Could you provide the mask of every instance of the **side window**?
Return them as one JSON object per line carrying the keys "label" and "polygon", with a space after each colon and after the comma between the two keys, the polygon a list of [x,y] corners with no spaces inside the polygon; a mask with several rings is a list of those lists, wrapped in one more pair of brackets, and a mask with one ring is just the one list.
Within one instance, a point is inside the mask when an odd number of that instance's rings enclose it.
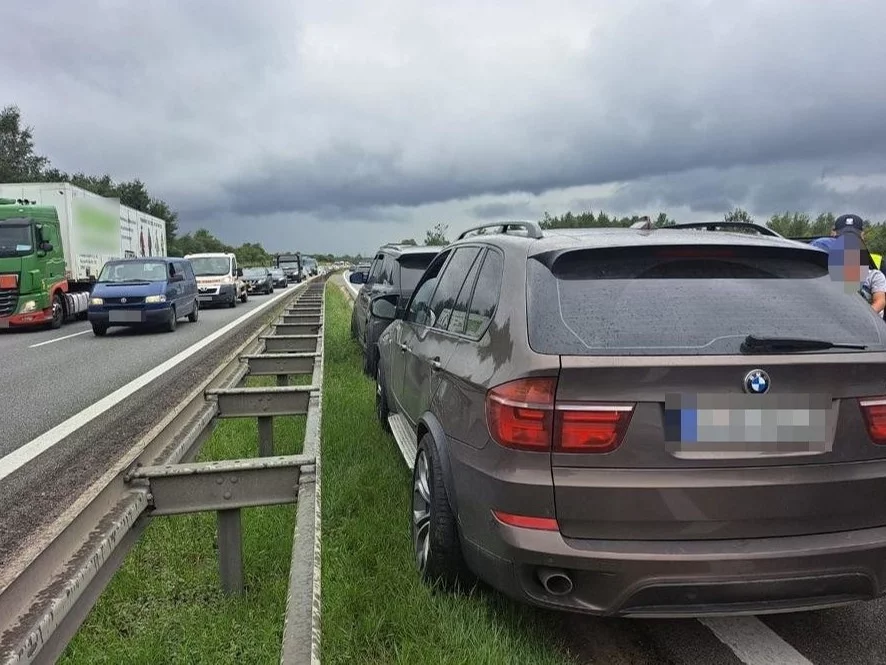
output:
{"label": "side window", "polygon": [[406,317],[407,321],[423,326],[434,326],[434,316],[429,306],[430,300],[437,286],[437,278],[433,277],[425,281],[415,293],[410,304]]}
{"label": "side window", "polygon": [[474,288],[474,286],[483,258],[482,254],[477,257],[472,266],[458,295],[449,321],[448,330],[454,333],[460,334],[464,333],[468,312],[468,308]]}
{"label": "side window", "polygon": [[442,273],[439,277],[438,285],[430,304],[434,320],[434,327],[445,330],[448,328],[449,323],[456,300],[467,275],[480,250],[476,247],[465,247],[456,249],[450,260],[444,268]]}
{"label": "side window", "polygon": [[448,250],[437,255],[428,267],[421,281],[411,298],[404,318],[408,322],[424,326],[433,325],[433,319],[429,304],[437,285],[437,278],[449,255]]}
{"label": "side window", "polygon": [[484,333],[495,312],[499,299],[502,280],[503,261],[501,256],[497,251],[489,250],[486,255],[473,294],[467,318],[465,334],[475,338]]}
{"label": "side window", "polygon": [[366,284],[375,284],[378,280],[381,273],[384,261],[384,256],[379,254],[375,259],[370,269],[370,272]]}
{"label": "side window", "polygon": [[393,285],[394,281],[394,276],[397,265],[393,258],[387,255],[384,259],[382,268],[378,283],[386,285]]}

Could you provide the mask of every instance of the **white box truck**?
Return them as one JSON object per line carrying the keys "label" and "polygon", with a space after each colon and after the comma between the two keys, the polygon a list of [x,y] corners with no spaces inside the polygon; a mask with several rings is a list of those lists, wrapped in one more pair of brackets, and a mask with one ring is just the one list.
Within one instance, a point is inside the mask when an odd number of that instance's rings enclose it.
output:
{"label": "white box truck", "polygon": [[60,326],[62,322],[85,313],[92,284],[106,261],[127,257],[167,256],[165,221],[120,204],[119,199],[103,197],[68,183],[0,183],[0,245],[7,235],[11,240],[0,250],[0,327],[44,325]]}

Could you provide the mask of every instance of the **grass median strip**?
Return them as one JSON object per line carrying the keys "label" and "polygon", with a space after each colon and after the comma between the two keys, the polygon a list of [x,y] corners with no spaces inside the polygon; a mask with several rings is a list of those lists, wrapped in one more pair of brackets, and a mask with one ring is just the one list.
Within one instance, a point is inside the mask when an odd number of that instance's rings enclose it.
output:
{"label": "grass median strip", "polygon": [[323,587],[322,656],[323,664],[350,663],[491,663],[558,664],[571,663],[555,629],[558,616],[511,602],[493,592],[482,591],[466,597],[431,592],[419,579],[412,560],[409,524],[410,475],[392,438],[382,430],[374,415],[374,383],[362,374],[360,348],[349,338],[351,307],[338,288],[327,288],[323,422],[322,583]]}
{"label": "grass median strip", "polygon": [[[296,505],[244,509],[242,515],[246,594],[238,598],[226,597],[220,589],[215,543],[216,513],[155,518],[139,541],[60,660],[64,664],[166,664],[279,663]],[[222,420],[200,453],[199,461],[256,457],[258,436],[256,418]],[[302,451],[305,416],[275,418],[275,453],[294,454]],[[249,377],[247,386],[275,385],[275,377]],[[308,384],[311,377],[291,377],[292,386]]]}

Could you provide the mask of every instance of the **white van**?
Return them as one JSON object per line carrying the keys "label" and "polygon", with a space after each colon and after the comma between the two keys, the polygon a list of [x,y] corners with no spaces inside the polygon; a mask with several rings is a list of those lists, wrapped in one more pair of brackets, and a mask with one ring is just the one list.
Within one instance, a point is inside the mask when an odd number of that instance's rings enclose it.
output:
{"label": "white van", "polygon": [[248,299],[246,286],[242,279],[243,270],[238,267],[236,256],[232,253],[199,253],[187,255],[183,257],[191,262],[198,284],[200,306],[211,305],[227,305],[234,308],[238,301],[245,303]]}

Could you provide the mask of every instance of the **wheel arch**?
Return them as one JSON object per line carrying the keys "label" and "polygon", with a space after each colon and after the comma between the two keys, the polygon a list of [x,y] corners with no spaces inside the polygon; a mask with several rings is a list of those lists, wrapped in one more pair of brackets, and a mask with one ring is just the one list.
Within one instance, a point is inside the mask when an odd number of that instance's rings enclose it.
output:
{"label": "wheel arch", "polygon": [[437,451],[443,475],[443,480],[447,495],[447,500],[454,515],[459,518],[458,503],[452,471],[449,448],[449,443],[442,425],[433,413],[427,412],[419,421],[416,428],[417,442],[421,441],[426,434],[430,436]]}

